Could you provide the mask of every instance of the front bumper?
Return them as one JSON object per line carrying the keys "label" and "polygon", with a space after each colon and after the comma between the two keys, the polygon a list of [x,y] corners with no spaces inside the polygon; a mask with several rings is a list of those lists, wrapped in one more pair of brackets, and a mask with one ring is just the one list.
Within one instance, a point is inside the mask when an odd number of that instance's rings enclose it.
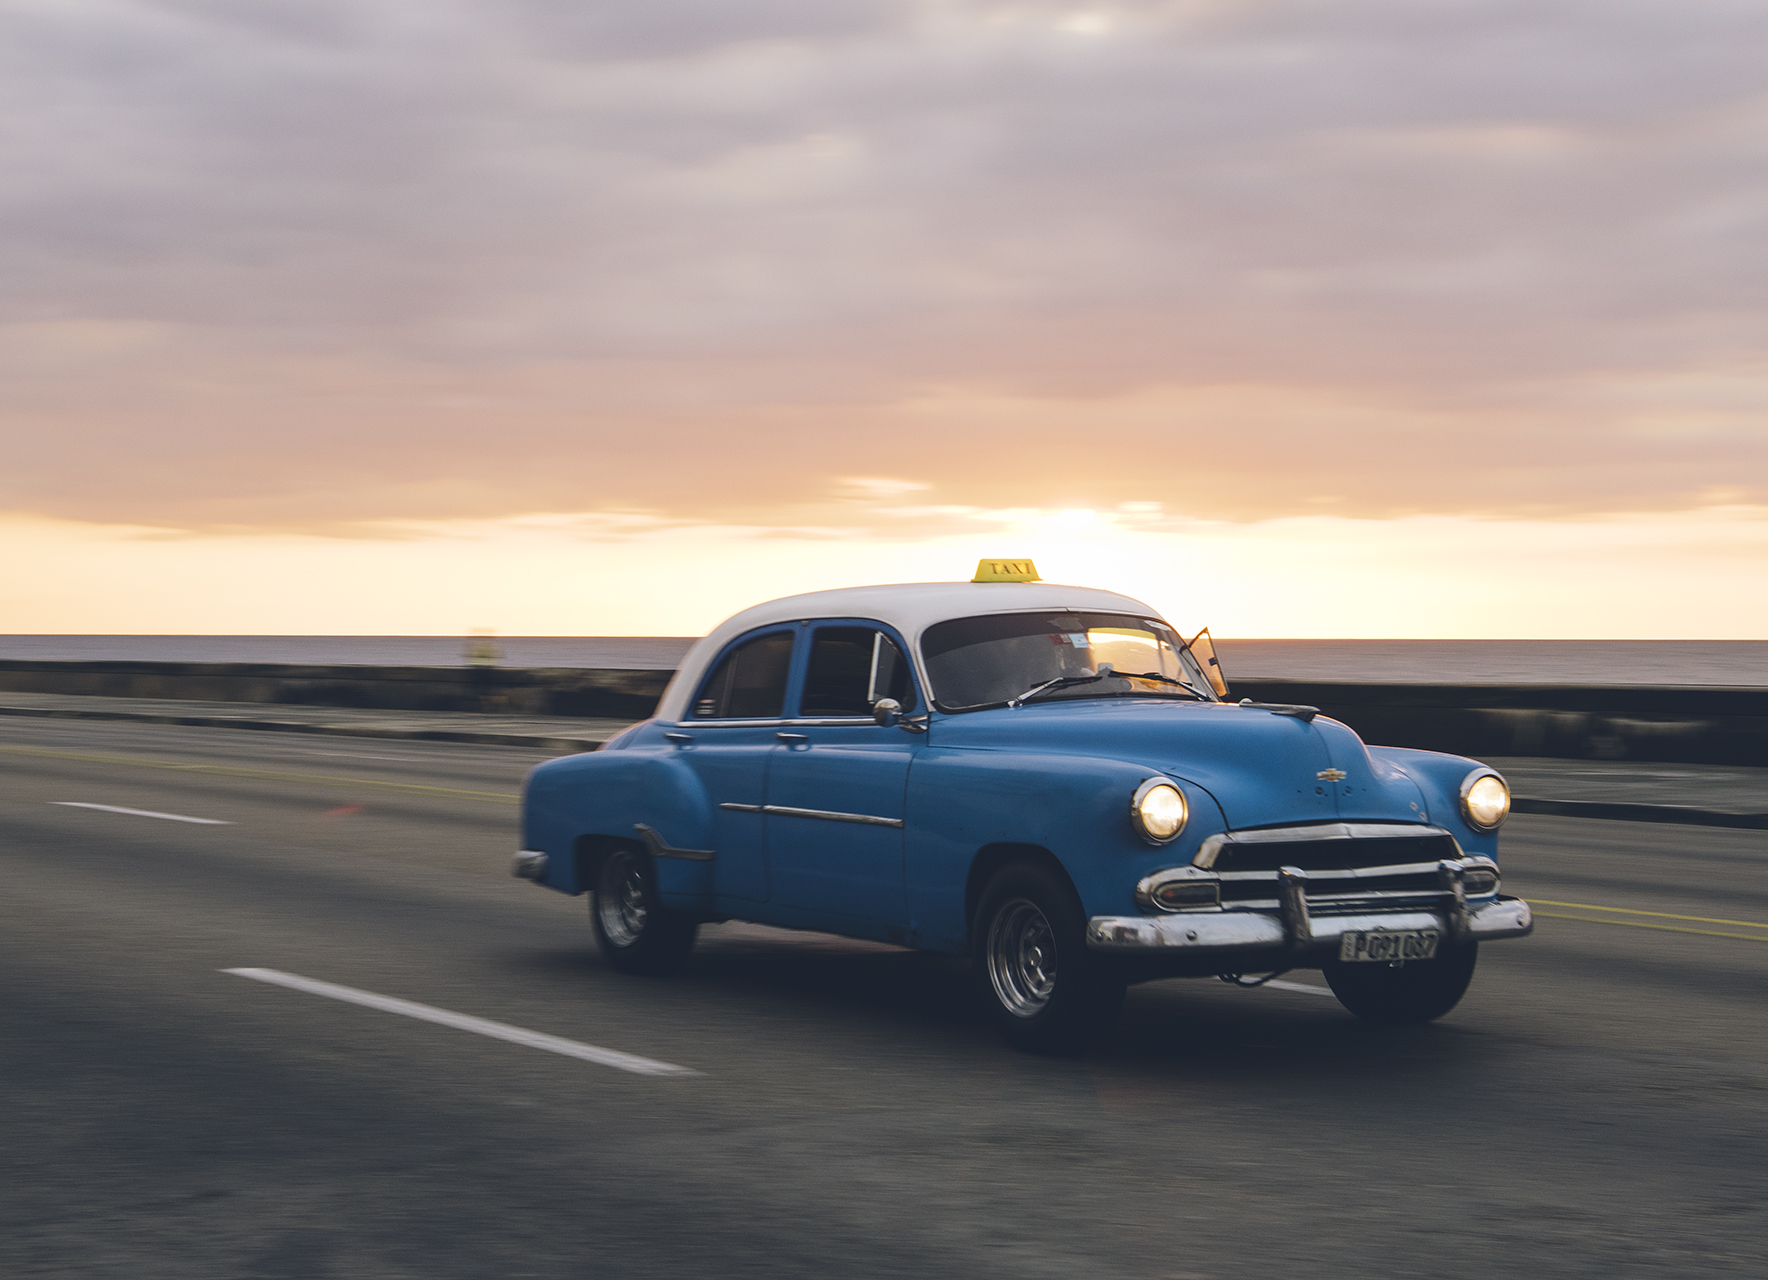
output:
{"label": "front bumper", "polygon": [[1254,952],[1286,951],[1296,956],[1335,957],[1343,933],[1361,931],[1403,931],[1435,929],[1446,939],[1481,941],[1527,936],[1533,930],[1531,907],[1521,899],[1500,896],[1490,902],[1467,902],[1464,917],[1450,903],[1440,910],[1383,911],[1360,914],[1311,916],[1300,930],[1285,916],[1250,910],[1180,912],[1159,916],[1097,916],[1087,922],[1087,943],[1094,950],[1122,954],[1212,957],[1228,958]]}

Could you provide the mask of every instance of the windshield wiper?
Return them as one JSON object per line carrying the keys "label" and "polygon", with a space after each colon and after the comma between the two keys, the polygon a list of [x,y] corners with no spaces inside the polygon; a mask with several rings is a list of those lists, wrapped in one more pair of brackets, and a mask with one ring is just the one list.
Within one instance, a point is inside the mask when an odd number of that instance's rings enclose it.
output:
{"label": "windshield wiper", "polygon": [[1048,690],[1096,682],[1107,678],[1114,673],[1108,671],[1104,674],[1058,677],[1043,683],[1007,701],[1005,705],[1009,708],[1016,708],[1029,699]]}
{"label": "windshield wiper", "polygon": [[1092,683],[1111,678],[1132,679],[1146,679],[1179,687],[1198,700],[1208,700],[1195,687],[1184,681],[1153,672],[1139,673],[1118,672],[1108,663],[1102,663],[1096,675],[1076,676],[1058,677],[1037,686],[1007,701],[1006,706],[1012,708],[1019,706],[1031,698],[1049,690]]}
{"label": "windshield wiper", "polygon": [[1113,672],[1117,676],[1129,678],[1144,679],[1177,686],[1183,689],[1200,700],[1207,700],[1201,692],[1188,682],[1181,679],[1172,678],[1156,672],[1132,673]]}

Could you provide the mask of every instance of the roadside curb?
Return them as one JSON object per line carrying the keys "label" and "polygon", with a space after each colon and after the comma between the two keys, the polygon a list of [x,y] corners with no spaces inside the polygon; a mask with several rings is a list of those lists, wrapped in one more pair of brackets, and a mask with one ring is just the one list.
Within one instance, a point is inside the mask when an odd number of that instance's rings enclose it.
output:
{"label": "roadside curb", "polygon": [[184,716],[158,713],[0,706],[0,715],[45,718],[124,721],[187,726],[368,738],[436,741],[480,745],[529,747],[569,753],[596,751],[606,739],[493,733],[442,729],[394,728],[312,723],[244,717]]}
{"label": "roadside curb", "polygon": [[[443,729],[394,728],[365,725],[320,724],[255,717],[182,716],[162,713],[8,706],[0,705],[0,715],[48,718],[127,721],[185,726],[351,737],[448,742],[461,744],[524,747],[566,753],[598,750],[606,738],[498,733]],[[1741,813],[1676,806],[1544,799],[1514,796],[1511,811],[1522,814],[1758,830],[1768,830],[1768,813]]]}
{"label": "roadside curb", "polygon": [[1572,801],[1515,797],[1512,804],[1512,812],[1539,815],[1749,829],[1768,830],[1768,813],[1743,813],[1698,809],[1687,807],[1587,801]]}

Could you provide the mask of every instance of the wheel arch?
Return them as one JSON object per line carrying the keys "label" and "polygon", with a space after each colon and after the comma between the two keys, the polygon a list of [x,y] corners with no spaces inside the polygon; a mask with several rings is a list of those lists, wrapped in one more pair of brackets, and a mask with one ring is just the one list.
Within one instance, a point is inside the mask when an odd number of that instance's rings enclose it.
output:
{"label": "wheel arch", "polygon": [[965,934],[964,950],[968,952],[975,921],[975,914],[989,880],[1003,867],[1019,862],[1027,862],[1049,871],[1063,883],[1078,905],[1081,901],[1080,895],[1067,869],[1052,851],[1040,845],[1015,842],[998,842],[982,846],[973,857],[966,880],[964,910]]}
{"label": "wheel arch", "polygon": [[602,864],[611,853],[622,848],[642,853],[646,850],[641,842],[633,838],[594,834],[583,834],[574,841],[572,852],[577,885],[580,892],[594,892],[600,875]]}

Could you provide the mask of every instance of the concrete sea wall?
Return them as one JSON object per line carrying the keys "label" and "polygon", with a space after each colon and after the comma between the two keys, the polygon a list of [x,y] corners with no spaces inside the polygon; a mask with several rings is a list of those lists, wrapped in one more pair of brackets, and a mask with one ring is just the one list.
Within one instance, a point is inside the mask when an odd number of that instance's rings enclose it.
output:
{"label": "concrete sea wall", "polygon": [[1438,750],[1475,757],[1520,756],[1768,766],[1768,688],[1664,687],[1629,685],[1462,685],[1266,680],[1232,681],[1232,695],[1262,701],[1309,704],[1353,727],[1367,742]]}
{"label": "concrete sea wall", "polygon": [[653,669],[618,670],[571,668],[537,669],[476,667],[324,666],[218,663],[71,662],[0,660],[0,690],[97,696],[428,711],[459,711],[641,719],[649,716],[673,672]]}
{"label": "concrete sea wall", "polygon": [[[1309,704],[1352,726],[1369,742],[1455,752],[1472,756],[1530,756],[1768,766],[1768,688],[1379,683],[1248,679],[1232,681],[1234,698]],[[271,704],[641,719],[651,713],[671,673],[665,670],[469,668],[0,660],[0,691]]]}

